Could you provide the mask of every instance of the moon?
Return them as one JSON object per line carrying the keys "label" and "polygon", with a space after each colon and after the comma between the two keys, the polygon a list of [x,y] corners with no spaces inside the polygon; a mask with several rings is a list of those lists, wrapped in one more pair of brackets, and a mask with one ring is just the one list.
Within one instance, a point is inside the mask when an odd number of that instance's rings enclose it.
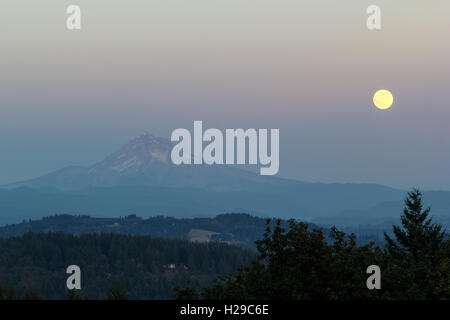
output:
{"label": "moon", "polygon": [[392,106],[393,102],[393,96],[391,92],[383,89],[378,91],[374,94],[373,101],[374,105],[379,109],[383,110],[388,109]]}

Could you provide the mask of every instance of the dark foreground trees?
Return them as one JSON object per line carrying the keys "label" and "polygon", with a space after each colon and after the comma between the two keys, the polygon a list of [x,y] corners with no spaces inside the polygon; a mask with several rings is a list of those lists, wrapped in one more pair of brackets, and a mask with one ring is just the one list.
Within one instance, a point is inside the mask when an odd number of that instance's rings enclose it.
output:
{"label": "dark foreground trees", "polygon": [[[387,246],[384,250],[372,244],[357,247],[353,234],[348,236],[333,227],[327,239],[321,229],[309,230],[307,224],[290,221],[288,231],[281,227],[279,222],[273,227],[267,221],[267,229],[262,240],[257,241],[258,257],[249,267],[241,268],[237,273],[217,280],[214,286],[197,290],[191,287],[175,290],[175,297],[179,299],[197,298],[212,299],[353,299],[450,299],[450,247],[440,226],[433,224],[428,216],[429,208],[422,212],[421,195],[417,189],[409,193],[405,202],[405,210],[402,216],[402,227],[394,227],[395,240],[387,236]],[[366,285],[366,281],[369,276],[366,272],[369,265],[378,265],[381,270],[381,290],[369,290]]]}
{"label": "dark foreground trees", "polygon": [[[203,286],[211,285],[213,279],[219,276],[235,272],[240,265],[248,265],[253,258],[253,253],[248,250],[222,243],[194,243],[184,240],[156,239],[145,236],[134,236],[118,234],[86,234],[77,236],[61,233],[43,233],[37,234],[29,233],[19,237],[4,239],[0,238],[0,299],[68,299],[72,300],[91,299],[168,299],[173,298],[173,291],[176,286],[184,286],[189,278],[201,282]],[[68,276],[66,272],[67,266],[77,264],[81,269],[81,283],[82,291],[67,291],[66,282]]]}
{"label": "dark foreground trees", "polygon": [[450,299],[450,249],[449,240],[445,240],[446,235],[441,226],[433,223],[431,216],[429,218],[430,208],[423,209],[422,200],[422,195],[418,189],[413,189],[408,195],[405,201],[405,206],[403,214],[401,216],[401,226],[393,226],[394,240],[385,233],[385,238],[387,242],[386,249],[391,261],[390,267],[393,272],[393,275],[397,274],[397,285],[396,289],[402,292],[401,297],[407,298],[428,299]]}
{"label": "dark foreground trees", "polygon": [[405,201],[405,206],[404,211],[401,217],[402,227],[394,225],[393,230],[396,240],[394,240],[385,233],[385,238],[387,242],[386,250],[394,257],[403,260],[409,255],[416,261],[422,260],[427,256],[434,256],[445,247],[444,237],[446,233],[442,231],[442,226],[432,223],[432,219],[429,216],[431,209],[427,208],[423,211],[422,196],[418,189],[413,189],[408,195]]}
{"label": "dark foreground trees", "polygon": [[[20,237],[0,240],[0,283],[11,284],[15,286],[0,285],[0,299],[68,299],[72,300],[91,299],[108,299],[115,300],[148,298],[153,299],[170,298],[176,285],[185,287],[188,280],[197,285],[175,290],[175,297],[179,299],[317,299],[343,300],[350,299],[450,299],[450,246],[442,227],[433,223],[429,216],[430,210],[423,208],[419,190],[412,190],[405,199],[405,209],[401,217],[401,225],[393,228],[393,237],[386,235],[387,246],[383,249],[373,244],[360,246],[356,244],[354,235],[347,235],[333,228],[327,233],[320,229],[311,229],[307,224],[290,221],[288,225],[279,221],[273,225],[269,221],[262,239],[256,242],[258,257],[251,263],[254,253],[234,246],[218,243],[195,244],[180,240],[152,239],[148,237],[113,234],[89,234],[78,237],[61,233],[34,234],[30,233]],[[66,291],[67,266],[75,263],[79,264],[82,270],[82,291]],[[381,290],[369,290],[366,285],[367,267],[377,265],[381,270]],[[232,274],[218,280],[212,287],[212,279],[224,274]],[[247,265],[236,272],[239,265]]]}

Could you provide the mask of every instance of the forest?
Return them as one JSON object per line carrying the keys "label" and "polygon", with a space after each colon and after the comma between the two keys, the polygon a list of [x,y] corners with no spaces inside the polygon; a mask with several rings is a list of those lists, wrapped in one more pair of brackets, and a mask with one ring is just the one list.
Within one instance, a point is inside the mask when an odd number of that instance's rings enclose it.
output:
{"label": "forest", "polygon": [[[129,235],[113,233],[94,233],[75,235],[51,231],[36,233],[29,232],[17,237],[0,238],[0,299],[146,299],[281,300],[450,300],[450,236],[443,227],[433,221],[430,208],[424,208],[420,191],[414,188],[406,197],[400,225],[393,226],[392,231],[384,234],[385,240],[382,246],[376,243],[358,244],[355,234],[347,234],[334,227],[328,230],[293,220],[287,221],[267,219],[260,240],[255,241],[255,250],[217,241],[209,241],[201,243],[178,239],[163,239],[140,235]],[[67,276],[65,269],[74,263],[82,269],[82,289],[69,291],[65,287]],[[381,271],[381,284],[379,288],[369,288],[367,268],[376,265]],[[253,222],[250,216],[239,216]]]}
{"label": "forest", "polygon": [[[116,234],[86,234],[78,236],[51,232],[53,233],[28,233],[22,236],[0,240],[0,299],[41,297],[47,299],[62,299],[78,297],[93,299],[106,299],[109,295],[126,297],[130,299],[169,299],[173,297],[173,291],[176,286],[186,285],[187,281],[194,281],[203,285],[209,285],[215,277],[235,272],[240,265],[248,265],[254,254],[247,250],[234,246],[216,242],[206,243],[192,243],[185,240],[165,239],[154,239],[147,236],[136,236]],[[66,285],[66,268],[70,265],[78,265],[81,270],[81,289],[76,292],[67,292]]]}
{"label": "forest", "polygon": [[[267,228],[262,240],[257,241],[258,258],[253,261],[251,265],[240,268],[238,272],[216,280],[215,285],[203,288],[199,284],[175,289],[176,299],[253,300],[362,300],[450,300],[450,238],[439,224],[433,223],[429,208],[423,208],[421,192],[415,189],[407,194],[400,226],[393,226],[393,237],[385,233],[386,245],[383,249],[373,243],[357,246],[354,234],[347,235],[333,227],[329,234],[329,242],[321,229],[310,230],[308,225],[291,219],[289,228],[283,228],[278,221],[274,227],[267,220]],[[374,265],[381,269],[381,284],[379,289],[369,290],[367,268]]]}
{"label": "forest", "polygon": [[[180,239],[190,240],[193,230],[201,230],[209,232],[213,241],[221,241],[253,249],[255,241],[259,239],[264,232],[266,219],[242,213],[234,213],[232,214],[222,214],[212,217],[183,219],[161,216],[152,217],[144,219],[135,215],[118,218],[106,218],[92,217],[85,215],[72,215],[64,214],[49,216],[39,220],[24,220],[20,223],[0,227],[0,237],[6,238],[23,235],[29,232],[37,233],[60,232],[77,235],[89,233],[114,233],[134,235],[145,235],[153,238]],[[282,221],[282,224],[287,226],[287,221]]]}
{"label": "forest", "polygon": [[[38,220],[24,220],[20,223],[0,226],[0,237],[6,238],[20,236],[30,232],[36,233],[61,232],[77,235],[89,233],[113,233],[133,235],[146,235],[154,238],[181,239],[192,240],[192,230],[200,230],[210,233],[210,241],[220,241],[256,250],[255,241],[260,239],[264,232],[267,218],[259,217],[244,213],[228,213],[218,215],[214,217],[190,218],[178,218],[163,216],[158,216],[146,218],[142,218],[134,214],[116,218],[94,217],[86,215],[79,215],[59,214],[45,217]],[[383,229],[376,226],[368,226],[351,227],[344,229],[348,232],[357,234],[356,240],[358,244],[365,244],[373,241],[380,245],[384,244]],[[329,228],[309,223],[310,228],[322,228],[325,234],[329,234]],[[288,227],[288,220],[281,220],[281,226]],[[272,218],[270,223],[275,223],[276,219]]]}

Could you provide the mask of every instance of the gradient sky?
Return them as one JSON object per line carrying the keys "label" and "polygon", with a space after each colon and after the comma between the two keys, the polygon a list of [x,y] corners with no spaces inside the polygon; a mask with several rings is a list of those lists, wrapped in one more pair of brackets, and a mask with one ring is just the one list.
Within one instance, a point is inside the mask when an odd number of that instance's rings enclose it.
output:
{"label": "gradient sky", "polygon": [[[0,9],[0,184],[35,177],[68,165],[87,165],[100,160],[132,138],[146,131],[168,138],[175,127],[192,128],[193,120],[203,120],[204,127],[225,128],[280,128],[280,175],[305,181],[377,183],[403,188],[450,189],[450,40],[450,0],[434,0],[432,5],[424,1],[398,0],[301,1],[297,0],[96,0],[1,0]],[[82,31],[68,31],[65,26],[66,9],[69,4],[79,4],[82,10]],[[383,88],[393,91],[395,102],[391,109],[384,111],[375,109],[371,101],[374,92]],[[366,27],[366,7],[375,3],[382,8],[382,31],[369,31]]]}

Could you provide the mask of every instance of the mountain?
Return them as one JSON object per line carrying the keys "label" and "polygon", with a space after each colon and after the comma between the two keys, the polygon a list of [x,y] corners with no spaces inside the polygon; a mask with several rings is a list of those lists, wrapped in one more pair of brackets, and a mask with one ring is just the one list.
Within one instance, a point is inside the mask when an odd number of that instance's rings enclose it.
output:
{"label": "mountain", "polygon": [[250,188],[257,189],[281,186],[275,180],[246,171],[227,166],[189,165],[173,165],[170,158],[172,144],[169,140],[157,137],[147,133],[132,140],[117,151],[107,157],[102,161],[88,167],[67,167],[35,179],[11,184],[6,186],[8,189],[24,186],[42,189],[52,190],[56,189],[64,191],[95,187],[136,186],[166,187],[179,188],[202,188],[219,191],[233,191],[246,190]]}
{"label": "mountain", "polygon": [[[67,167],[35,179],[11,184],[0,189],[0,224],[15,223],[25,219],[36,219],[55,214],[83,214],[101,217],[124,216],[135,214],[145,217],[160,215],[180,217],[210,217],[221,213],[244,212],[264,217],[296,218],[306,221],[319,221],[326,224],[347,221],[353,224],[379,223],[381,221],[397,219],[401,212],[401,203],[406,194],[405,191],[374,184],[333,184],[311,183],[260,175],[256,173],[225,165],[173,165],[170,159],[171,141],[149,134],[145,134],[132,140],[117,151],[108,156],[104,160],[87,167]],[[433,199],[433,205],[445,215],[449,215],[445,199],[450,199],[450,192],[439,192]],[[374,212],[379,205],[393,201],[398,206],[384,206],[383,212]]]}

